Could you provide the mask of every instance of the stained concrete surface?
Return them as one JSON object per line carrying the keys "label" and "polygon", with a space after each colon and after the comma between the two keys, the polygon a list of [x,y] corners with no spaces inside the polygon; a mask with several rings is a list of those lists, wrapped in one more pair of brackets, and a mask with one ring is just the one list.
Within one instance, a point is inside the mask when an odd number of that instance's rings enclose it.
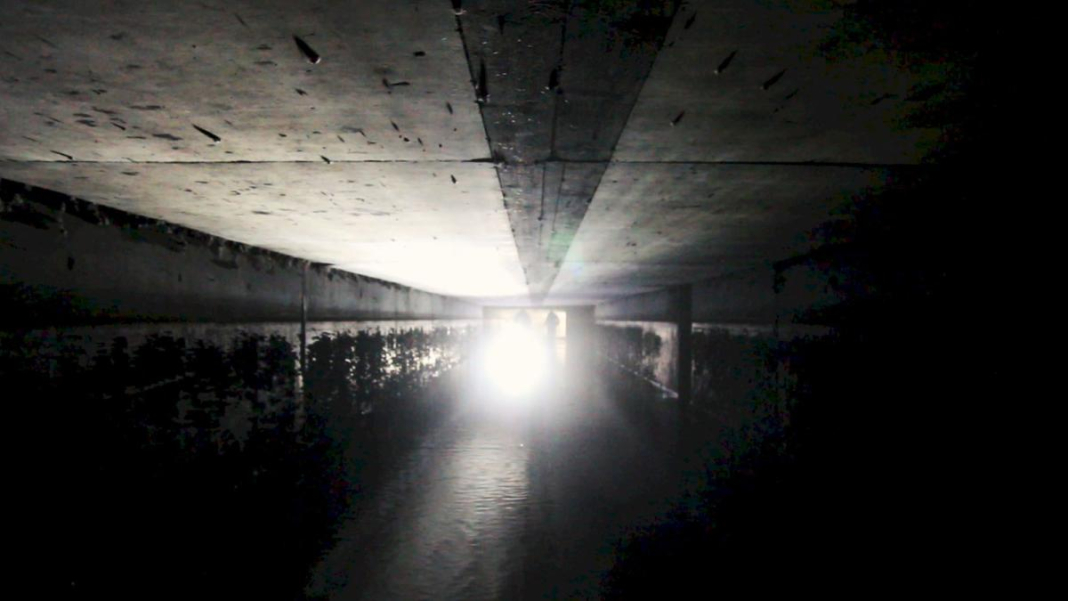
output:
{"label": "stained concrete surface", "polygon": [[598,353],[611,364],[653,384],[663,393],[673,397],[678,395],[679,387],[678,371],[679,333],[678,325],[673,322],[598,320]]}
{"label": "stained concrete surface", "polygon": [[[852,198],[876,194],[882,182],[897,175],[886,166],[929,166],[977,112],[963,100],[971,73],[967,45],[976,43],[957,31],[952,41],[932,42],[920,9],[904,5],[898,18],[875,3],[774,2],[687,2],[674,20],[620,136],[610,164],[570,246],[548,298],[560,301],[585,297],[601,300],[687,282],[734,276],[808,250],[806,242],[816,225],[842,218]],[[950,18],[932,9],[932,20]],[[953,47],[963,37],[968,44]]]}
{"label": "stained concrete surface", "polygon": [[[324,2],[313,5],[283,1],[193,2],[116,2],[103,6],[71,0],[28,2],[5,0],[2,26],[5,110],[3,159],[21,161],[64,161],[54,150],[87,162],[190,162],[197,163],[321,161],[320,154],[338,162],[356,160],[469,160],[489,157],[461,45],[447,4],[439,2]],[[295,42],[294,35],[307,42],[322,59],[310,64]],[[195,129],[194,124],[222,138],[218,143]]]}
{"label": "stained concrete surface", "polygon": [[458,19],[465,37],[472,77],[483,94],[481,108],[493,157],[499,161],[498,174],[514,235],[533,301],[538,302],[549,292],[563,259],[591,201],[640,90],[680,3],[669,1],[634,3],[576,3],[557,0],[525,4],[506,1],[469,3]]}
{"label": "stained concrete surface", "polygon": [[820,223],[847,218],[856,198],[877,193],[888,175],[886,169],[809,165],[722,165],[691,163],[615,163],[607,170],[553,287],[553,296],[607,299],[684,282],[718,277],[809,250],[816,243],[807,234]]}
{"label": "stained concrete surface", "polygon": [[[934,162],[976,116],[974,50],[981,42],[985,16],[969,14],[967,27],[946,22],[948,11],[906,5],[897,16],[873,2],[560,2],[514,3],[379,2],[263,3],[144,2],[112,4],[106,12],[79,2],[5,0],[0,59],[4,88],[0,174],[242,242],[434,292],[504,303],[589,301],[753,269],[806,249],[796,246],[835,197],[856,192],[871,168]],[[786,188],[757,197],[725,170],[737,163],[752,177]],[[608,212],[621,200],[643,217],[608,244],[604,232],[623,226]],[[794,180],[798,163],[810,171],[798,177],[827,184],[810,188]],[[641,187],[641,195],[613,185],[626,180]],[[947,34],[942,41],[927,32],[931,22]]]}
{"label": "stained concrete surface", "polygon": [[624,161],[718,161],[907,164],[921,162],[939,141],[944,125],[920,124],[916,118],[933,105],[946,103],[957,93],[949,83],[954,63],[937,60],[920,60],[890,46],[855,16],[851,3],[817,2],[768,2],[700,0],[689,3],[688,19],[676,19],[668,35],[669,45],[660,53],[621,138],[614,158]]}
{"label": "stained concrete surface", "polygon": [[[0,30],[4,117],[0,126],[0,175],[305,259],[441,293],[466,296],[524,295],[526,290],[492,165],[470,164],[490,156],[450,6],[443,2],[333,2],[312,6],[289,2],[238,2],[224,6],[198,2],[135,2],[110,4],[106,10],[81,2],[3,2]],[[313,65],[301,52],[296,35],[322,58]],[[468,266],[484,274],[478,281],[464,280]]]}

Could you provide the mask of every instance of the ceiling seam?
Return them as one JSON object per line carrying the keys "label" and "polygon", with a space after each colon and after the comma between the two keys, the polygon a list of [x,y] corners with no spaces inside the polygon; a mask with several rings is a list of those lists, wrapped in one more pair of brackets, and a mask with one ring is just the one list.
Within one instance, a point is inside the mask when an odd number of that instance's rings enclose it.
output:
{"label": "ceiling seam", "polygon": [[[643,77],[634,100],[630,107],[623,125],[611,147],[607,161],[573,161],[577,163],[607,163],[601,173],[586,204],[588,209],[596,195],[608,166],[613,163],[613,159],[620,139],[628,124],[649,76],[653,71],[660,56],[665,42],[673,26],[676,17],[682,4],[682,0],[675,0],[671,18],[662,38],[658,42],[656,53],[647,73]],[[570,242],[561,262],[561,267],[555,270],[546,290],[546,296],[551,295],[553,287],[563,265],[565,264],[587,214],[588,210],[583,215],[575,229],[575,234]]]}
{"label": "ceiling seam", "polygon": [[[525,269],[520,251],[515,229],[508,208],[508,201],[505,193],[505,189],[499,167],[504,161],[497,161],[490,137],[484,107],[488,101],[488,97],[479,99],[476,91],[476,101],[479,107],[479,111],[490,160],[495,166],[494,170],[497,176],[498,185],[501,195],[501,199],[516,255],[527,290],[528,298],[532,293],[530,278]],[[477,90],[478,85],[461,17],[464,10],[454,10],[455,20],[471,78],[470,82],[473,89]],[[454,5],[459,5],[459,2],[453,2]]]}

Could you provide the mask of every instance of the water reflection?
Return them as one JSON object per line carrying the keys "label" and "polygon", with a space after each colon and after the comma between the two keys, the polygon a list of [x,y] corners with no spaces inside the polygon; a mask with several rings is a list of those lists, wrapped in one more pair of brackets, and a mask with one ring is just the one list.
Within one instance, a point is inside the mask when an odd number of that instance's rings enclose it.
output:
{"label": "water reflection", "polygon": [[345,599],[496,599],[513,597],[506,592],[514,584],[509,577],[520,571],[524,561],[522,539],[529,507],[528,452],[521,430],[504,428],[498,423],[460,419],[436,430],[400,461],[388,480],[364,500],[342,531],[337,544],[318,569],[309,593]]}
{"label": "water reflection", "polygon": [[376,477],[376,462],[418,432],[419,423],[406,417],[426,413],[427,393],[462,357],[474,324],[442,322],[319,325],[313,328],[306,381],[301,378],[296,324],[222,325],[132,325],[0,333],[0,374],[10,394],[41,414],[29,423],[58,425],[49,441],[57,456],[44,492],[48,522],[55,525],[67,557],[60,576],[76,597],[145,598],[201,596],[204,592],[262,598],[301,597],[310,568],[333,542],[333,533],[359,491]]}
{"label": "water reflection", "polygon": [[[703,484],[705,463],[687,463],[692,451],[680,443],[678,417],[668,404],[649,402],[658,389],[613,363],[563,362],[562,340],[555,341],[544,381],[519,409],[504,400],[465,359],[475,356],[472,323],[317,324],[309,329],[308,363],[302,380],[297,351],[299,331],[294,326],[146,326],[3,334],[3,376],[26,398],[51,398],[64,418],[56,489],[49,492],[65,506],[51,508],[70,553],[69,576],[76,594],[117,598],[216,595],[265,598],[411,599],[426,598],[494,599],[593,598],[628,582],[603,578],[622,557],[624,565],[644,543],[642,533],[675,511],[687,511],[687,492]],[[711,352],[730,345],[709,337],[709,352],[696,348],[697,361],[741,361]],[[641,329],[626,334],[640,342],[650,339]],[[660,356],[667,346],[644,346]]]}
{"label": "water reflection", "polygon": [[[398,457],[387,481],[369,494],[351,514],[332,553],[317,568],[310,595],[341,599],[487,599],[596,598],[615,557],[616,544],[635,526],[650,523],[670,508],[687,482],[679,476],[674,412],[633,396],[640,393],[632,383],[621,383],[629,393],[606,389],[598,373],[570,370],[559,355],[549,366],[546,382],[519,408],[504,399],[475,372],[460,382],[456,393],[462,400],[445,422],[427,435],[413,451]],[[621,406],[619,399],[630,396],[631,406]]]}

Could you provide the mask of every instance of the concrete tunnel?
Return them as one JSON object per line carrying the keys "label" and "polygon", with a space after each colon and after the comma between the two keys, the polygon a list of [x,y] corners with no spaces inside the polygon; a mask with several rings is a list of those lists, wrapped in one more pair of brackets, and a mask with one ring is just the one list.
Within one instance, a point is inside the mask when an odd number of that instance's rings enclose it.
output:
{"label": "concrete tunnel", "polygon": [[1004,326],[983,326],[1016,295],[990,275],[1015,273],[1005,219],[989,206],[1010,197],[1003,82],[1009,56],[998,11],[964,3],[862,0],[206,0],[0,0],[0,371],[19,455],[8,491],[33,533],[17,544],[41,575],[32,582],[55,598],[462,599],[662,599],[731,592],[961,590],[987,581],[997,544],[975,526],[991,497],[976,466],[979,406],[1008,392],[1001,353],[1011,348]]}

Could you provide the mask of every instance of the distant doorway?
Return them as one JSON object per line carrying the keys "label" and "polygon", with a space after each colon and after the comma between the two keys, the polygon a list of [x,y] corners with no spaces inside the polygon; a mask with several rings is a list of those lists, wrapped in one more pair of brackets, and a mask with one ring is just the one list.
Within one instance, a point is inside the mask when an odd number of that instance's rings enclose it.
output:
{"label": "distant doorway", "polygon": [[499,330],[507,324],[514,324],[518,323],[530,328],[534,332],[541,333],[550,338],[557,340],[567,339],[567,314],[565,310],[544,308],[505,308],[489,307],[484,309],[485,326],[491,331]]}

